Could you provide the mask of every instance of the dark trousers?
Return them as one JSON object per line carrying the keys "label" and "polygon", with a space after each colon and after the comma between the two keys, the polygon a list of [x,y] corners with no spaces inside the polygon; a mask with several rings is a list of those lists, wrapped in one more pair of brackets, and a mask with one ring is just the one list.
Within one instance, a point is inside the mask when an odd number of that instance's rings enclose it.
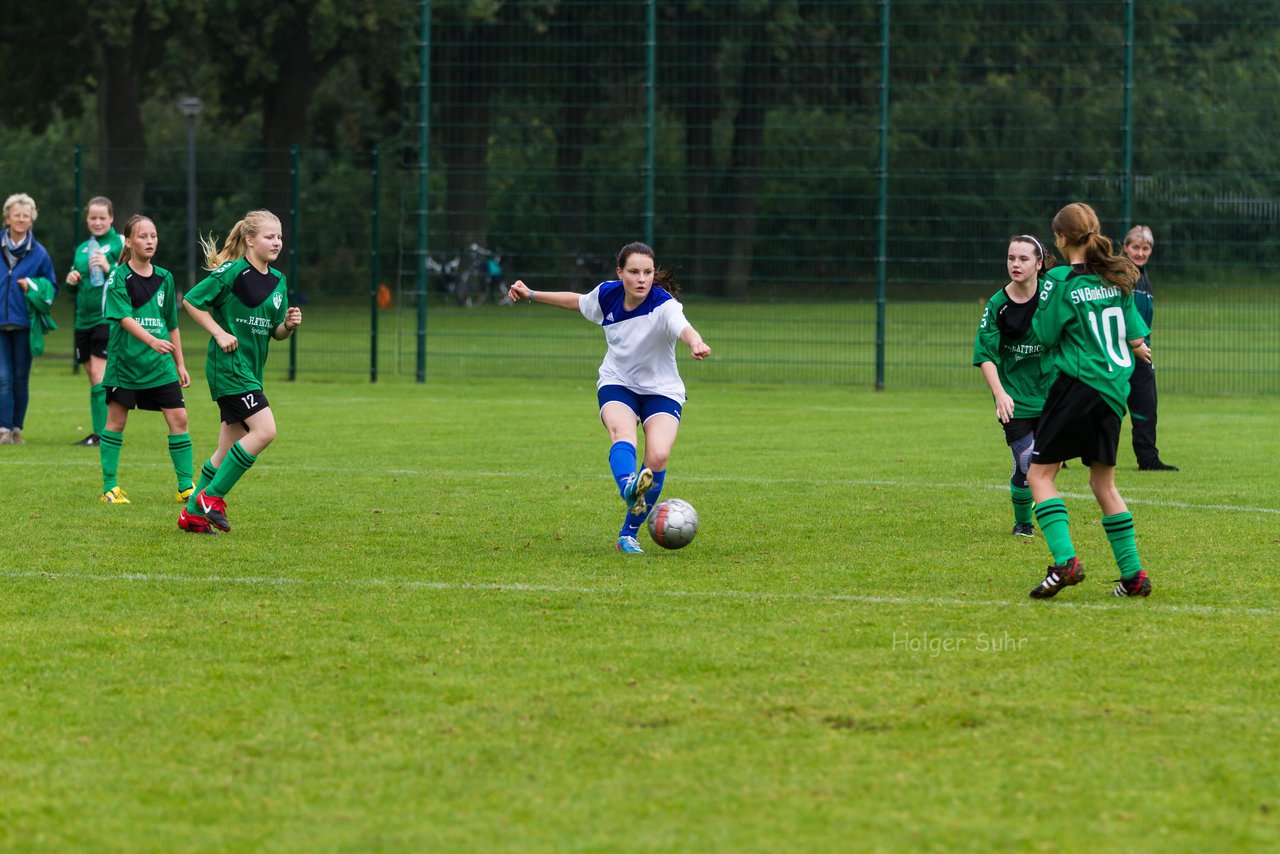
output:
{"label": "dark trousers", "polygon": [[22,328],[11,331],[0,331],[0,427],[10,429],[23,428],[29,400],[29,380],[32,364],[30,348],[29,329]]}
{"label": "dark trousers", "polygon": [[1132,441],[1134,453],[1140,466],[1152,465],[1160,460],[1156,442],[1157,414],[1157,392],[1154,368],[1148,363],[1138,360],[1130,380],[1130,391],[1128,399],[1132,428]]}

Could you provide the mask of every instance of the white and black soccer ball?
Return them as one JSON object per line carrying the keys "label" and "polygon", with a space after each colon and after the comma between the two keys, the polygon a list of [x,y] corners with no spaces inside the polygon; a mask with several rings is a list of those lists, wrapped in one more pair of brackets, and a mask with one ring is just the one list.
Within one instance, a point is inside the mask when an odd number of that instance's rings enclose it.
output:
{"label": "white and black soccer ball", "polygon": [[647,525],[651,540],[665,549],[679,549],[689,544],[697,533],[699,524],[697,512],[691,504],[681,499],[667,499],[659,502],[648,516]]}

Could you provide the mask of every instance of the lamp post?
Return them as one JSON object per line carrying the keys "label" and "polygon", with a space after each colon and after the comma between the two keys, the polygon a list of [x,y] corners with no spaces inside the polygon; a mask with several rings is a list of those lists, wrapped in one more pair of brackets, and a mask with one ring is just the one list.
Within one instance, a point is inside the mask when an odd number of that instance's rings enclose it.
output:
{"label": "lamp post", "polygon": [[179,101],[178,108],[188,120],[187,147],[188,162],[187,177],[187,267],[188,277],[186,291],[194,286],[196,265],[195,256],[195,248],[197,241],[196,230],[196,140],[195,133],[197,117],[201,114],[203,107],[202,101],[196,97],[189,97]]}

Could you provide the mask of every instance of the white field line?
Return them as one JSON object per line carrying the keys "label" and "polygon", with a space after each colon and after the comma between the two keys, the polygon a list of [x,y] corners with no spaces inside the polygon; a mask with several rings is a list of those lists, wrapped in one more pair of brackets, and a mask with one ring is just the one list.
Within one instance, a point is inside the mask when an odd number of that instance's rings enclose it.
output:
{"label": "white field line", "polygon": [[122,573],[117,575],[69,572],[2,571],[0,578],[15,580],[39,580],[90,583],[193,584],[275,587],[344,587],[400,589],[466,593],[474,592],[612,597],[624,596],[681,599],[713,599],[768,602],[803,602],[837,604],[930,606],[980,608],[1045,608],[1102,611],[1140,609],[1144,612],[1176,614],[1225,615],[1278,617],[1280,610],[1272,608],[1237,607],[1185,604],[1169,604],[1147,601],[1140,603],[1055,601],[1051,604],[1032,602],[1026,599],[980,600],[940,597],[885,596],[832,593],[790,593],[725,589],[704,591],[546,585],[515,583],[467,583],[385,579],[310,579],[264,576],[191,576],[151,573]]}
{"label": "white field line", "polygon": [[[993,484],[987,483],[933,482],[856,478],[804,478],[729,476],[698,476],[682,475],[679,481],[698,483],[746,483],[763,485],[860,486],[877,486],[899,489],[976,490],[1008,492],[1007,482]],[[470,478],[507,478],[517,480],[557,478],[576,480],[588,479],[607,480],[609,475],[594,474],[505,471],[461,471],[457,470],[393,468],[385,469],[361,468],[337,468],[288,463],[260,464],[254,467],[261,472],[279,469],[372,476],[381,475],[396,476]],[[1280,515],[1280,508],[1227,504],[1194,503],[1181,501],[1130,497],[1125,495],[1126,504],[1193,510]],[[65,460],[49,461],[20,460],[6,461],[6,465],[91,467],[97,472],[97,457],[90,462]],[[130,468],[170,468],[168,463],[153,461],[130,462]],[[1092,493],[1061,492],[1064,498],[1093,500]]]}
{"label": "white field line", "polygon": [[[681,475],[680,482],[709,483],[747,483],[763,485],[862,486],[879,486],[903,489],[973,490],[1008,492],[1008,483],[982,484],[951,482],[923,482],[880,479],[850,478],[801,478],[733,476],[697,476]],[[1204,504],[1167,500],[1124,497],[1127,504],[1168,507],[1183,509],[1280,515],[1280,508],[1225,504]],[[546,472],[506,472],[496,471],[460,472],[441,470],[387,469],[385,474],[425,477],[433,475],[438,476],[500,478],[548,478]],[[1061,492],[1062,497],[1094,500],[1093,493]],[[581,479],[581,475],[567,474],[562,476],[569,479]],[[588,476],[597,479],[609,479],[606,474]],[[318,471],[333,471],[322,467],[314,467]]]}

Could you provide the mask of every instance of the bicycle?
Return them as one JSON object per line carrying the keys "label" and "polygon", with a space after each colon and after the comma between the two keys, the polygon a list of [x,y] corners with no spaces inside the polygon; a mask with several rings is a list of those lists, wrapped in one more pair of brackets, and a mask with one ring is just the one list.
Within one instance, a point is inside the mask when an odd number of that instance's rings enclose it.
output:
{"label": "bicycle", "polygon": [[511,301],[507,298],[508,286],[504,276],[501,261],[502,256],[499,251],[491,250],[473,242],[470,246],[470,262],[459,274],[458,297],[459,304],[471,307],[490,301],[503,306]]}
{"label": "bicycle", "polygon": [[437,278],[439,292],[461,302],[462,298],[459,271],[461,259],[457,256],[442,262],[429,255],[426,262],[428,272]]}
{"label": "bicycle", "polygon": [[589,291],[601,283],[612,278],[613,270],[611,259],[589,254],[580,250],[574,252],[569,278],[571,285],[571,289],[582,292]]}

